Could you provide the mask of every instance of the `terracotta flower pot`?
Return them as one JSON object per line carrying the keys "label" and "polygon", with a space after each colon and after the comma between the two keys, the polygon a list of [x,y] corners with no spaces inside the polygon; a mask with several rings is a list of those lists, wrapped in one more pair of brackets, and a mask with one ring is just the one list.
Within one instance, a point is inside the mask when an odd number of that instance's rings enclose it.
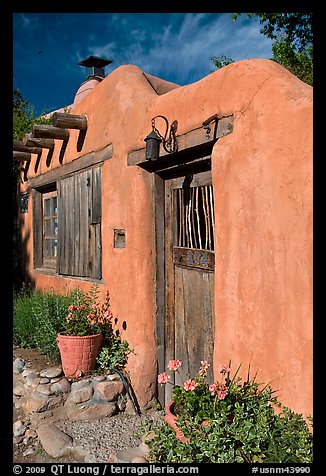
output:
{"label": "terracotta flower pot", "polygon": [[166,415],[164,419],[175,431],[177,439],[185,443],[191,440],[190,439],[190,438],[185,437],[183,433],[179,428],[177,424],[177,417],[174,413],[174,401],[171,401],[171,402],[167,404],[165,409]]}
{"label": "terracotta flower pot", "polygon": [[[165,420],[175,431],[177,439],[185,443],[190,441],[190,438],[184,436],[183,432],[182,432],[178,426],[177,421],[177,417],[174,413],[174,406],[175,402],[171,401],[166,407],[165,409],[166,415],[164,418]],[[201,424],[203,426],[209,425],[209,422],[204,420]],[[188,423],[187,420],[186,423]]]}
{"label": "terracotta flower pot", "polygon": [[78,377],[90,375],[95,368],[96,364],[96,358],[103,338],[102,334],[97,334],[89,336],[68,336],[60,333],[57,337],[57,344],[59,348],[61,357],[63,371],[66,377]]}

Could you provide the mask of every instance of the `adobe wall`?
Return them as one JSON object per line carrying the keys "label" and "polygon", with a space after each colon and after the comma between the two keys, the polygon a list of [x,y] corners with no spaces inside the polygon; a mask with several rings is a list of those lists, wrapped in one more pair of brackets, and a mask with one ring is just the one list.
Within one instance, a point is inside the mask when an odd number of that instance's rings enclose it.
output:
{"label": "adobe wall", "polygon": [[[129,369],[133,385],[142,406],[152,398],[156,383],[156,363],[154,283],[154,229],[152,203],[153,176],[138,167],[127,167],[127,155],[130,150],[145,147],[144,139],[151,130],[151,118],[159,114],[178,122],[178,135],[200,126],[212,114],[234,115],[234,132],[216,142],[212,155],[212,169],[215,209],[215,316],[215,364],[231,359],[236,364],[242,361],[246,372],[249,361],[253,373],[258,369],[260,380],[267,381],[278,378],[274,385],[280,391],[280,399],[295,411],[312,413],[312,190],[312,89],[272,61],[256,59],[237,62],[225,67],[190,85],[176,88],[159,96],[139,68],[128,65],[117,68],[71,110],[72,114],[87,114],[89,124],[83,149],[77,154],[76,145],[78,132],[71,130],[64,164],[90,152],[103,149],[109,143],[113,143],[113,157],[104,162],[102,176],[102,243],[103,297],[106,289],[110,291],[112,312],[122,321],[127,321],[127,329],[124,335],[135,349],[135,354],[130,357]],[[25,222],[24,235],[27,239],[30,275],[38,288],[53,287],[60,289],[77,285],[90,289],[90,282],[33,272],[32,223],[32,204],[30,200],[28,215],[20,215]],[[113,248],[113,228],[126,229],[126,249]],[[48,169],[43,156],[38,174],[60,166],[58,157],[61,144],[58,140],[55,153]]]}

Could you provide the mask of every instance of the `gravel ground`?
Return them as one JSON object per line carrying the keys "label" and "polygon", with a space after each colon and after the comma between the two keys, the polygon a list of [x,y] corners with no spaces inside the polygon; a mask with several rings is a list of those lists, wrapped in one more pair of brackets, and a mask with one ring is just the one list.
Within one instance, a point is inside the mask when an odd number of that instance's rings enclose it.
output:
{"label": "gravel ground", "polygon": [[55,423],[58,428],[72,437],[74,446],[80,446],[87,451],[96,462],[107,462],[110,454],[115,451],[138,447],[141,442],[140,437],[140,426],[144,420],[161,421],[162,417],[159,412],[152,411],[140,417],[129,415],[123,413],[107,418],[102,419],[99,421],[77,421],[73,422],[67,421],[61,421]]}

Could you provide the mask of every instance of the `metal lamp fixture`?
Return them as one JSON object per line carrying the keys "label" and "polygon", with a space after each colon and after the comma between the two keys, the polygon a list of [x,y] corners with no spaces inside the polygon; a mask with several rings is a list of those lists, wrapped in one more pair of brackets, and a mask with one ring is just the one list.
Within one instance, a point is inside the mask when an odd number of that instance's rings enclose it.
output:
{"label": "metal lamp fixture", "polygon": [[[163,115],[158,115],[151,119],[152,125],[152,130],[148,136],[144,140],[146,143],[146,160],[158,160],[159,156],[160,143],[162,142],[163,147],[165,151],[169,153],[173,153],[177,151],[177,145],[175,133],[176,133],[178,125],[177,120],[173,121],[170,127],[169,137],[168,138],[169,125],[168,121]],[[161,118],[165,121],[166,129],[164,137],[160,134],[159,130],[155,127],[155,119]]]}

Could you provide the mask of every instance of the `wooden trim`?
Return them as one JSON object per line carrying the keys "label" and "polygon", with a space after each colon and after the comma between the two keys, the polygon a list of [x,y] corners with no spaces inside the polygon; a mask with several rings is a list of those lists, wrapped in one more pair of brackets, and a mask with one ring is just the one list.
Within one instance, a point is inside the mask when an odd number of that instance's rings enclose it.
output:
{"label": "wooden trim", "polygon": [[37,177],[29,179],[28,182],[27,189],[32,188],[40,187],[57,181],[64,177],[87,168],[105,161],[112,158],[113,152],[112,144],[109,144],[104,148],[100,150],[92,152],[76,159],[69,163],[63,165],[57,168],[43,174]]}
{"label": "wooden trim", "polygon": [[[153,181],[153,197],[154,235],[155,251],[155,269],[154,282],[155,290],[155,328],[158,375],[166,370],[165,355],[165,291],[164,258],[165,250],[164,227],[164,210],[165,182],[156,174],[152,174]],[[164,408],[165,402],[165,390],[163,386],[158,386],[157,390],[158,394],[158,400]]]}

